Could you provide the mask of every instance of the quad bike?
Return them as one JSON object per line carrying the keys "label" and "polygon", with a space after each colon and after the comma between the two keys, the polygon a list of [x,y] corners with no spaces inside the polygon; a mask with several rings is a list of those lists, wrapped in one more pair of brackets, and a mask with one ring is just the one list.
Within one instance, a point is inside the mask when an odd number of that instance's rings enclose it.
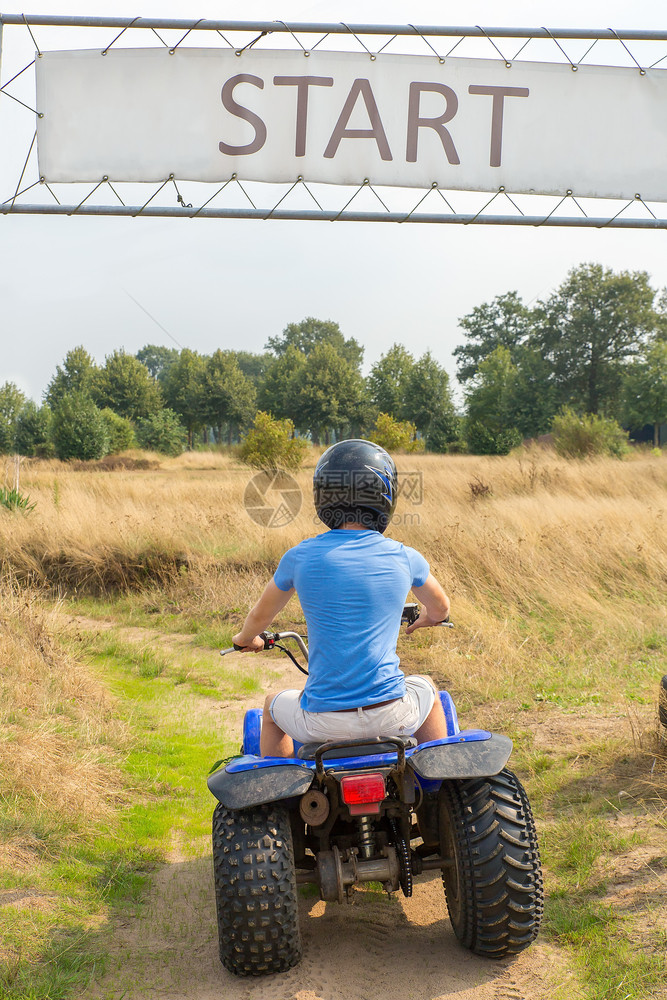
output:
{"label": "quad bike", "polygon": [[[506,766],[513,745],[508,737],[479,729],[459,730],[455,705],[447,691],[439,692],[447,723],[447,738],[420,744],[411,736],[295,745],[295,758],[273,758],[260,756],[261,709],[251,709],[245,714],[242,753],[209,776],[208,787],[218,801],[213,816],[213,854],[220,958],[225,968],[238,975],[262,975],[287,971],[302,959],[302,946],[298,918],[297,887],[310,882],[318,887],[321,900],[343,902],[361,882],[381,883],[385,891],[412,895],[414,880],[426,872],[441,871],[450,921],[459,943],[477,954],[496,959],[525,950],[538,934],[543,904],[542,879],[535,826],[526,794],[519,780]],[[293,639],[307,660],[307,646],[295,632],[264,633],[265,649],[282,648],[303,672],[307,672],[280,642]],[[405,605],[402,621],[412,623],[419,615],[418,605]]]}

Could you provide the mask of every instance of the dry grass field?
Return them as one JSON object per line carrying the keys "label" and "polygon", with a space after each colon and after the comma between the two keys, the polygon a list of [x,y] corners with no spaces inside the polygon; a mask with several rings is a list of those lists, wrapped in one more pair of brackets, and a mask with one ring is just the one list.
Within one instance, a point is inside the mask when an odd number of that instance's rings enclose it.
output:
{"label": "dry grass field", "polygon": [[[640,456],[625,462],[608,460],[568,462],[538,451],[519,458],[476,458],[468,456],[403,456],[398,465],[411,489],[413,472],[423,478],[423,502],[400,501],[392,535],[423,550],[456,597],[476,606],[490,598],[526,612],[545,603],[565,610],[583,602],[588,612],[596,594],[617,594],[620,606],[631,600],[636,586],[642,591],[664,581],[665,540],[664,509],[667,484],[667,462],[656,456]],[[73,471],[61,462],[24,462],[21,484],[38,506],[31,517],[0,520],[0,553],[4,562],[19,578],[94,594],[115,593],[119,588],[145,587],[150,573],[158,583],[171,582],[182,567],[240,572],[272,567],[285,547],[322,528],[313,516],[309,490],[313,461],[296,476],[305,498],[299,516],[284,528],[264,529],[248,518],[243,509],[243,492],[252,473],[229,456],[196,451],[143,471]]]}
{"label": "dry grass field", "polygon": [[[667,460],[650,455],[623,462],[611,460],[568,462],[539,451],[520,457],[498,458],[404,456],[398,464],[410,489],[415,475],[421,477],[421,502],[400,499],[392,536],[423,551],[451,597],[459,630],[445,642],[429,637],[411,645],[432,648],[435,672],[451,674],[463,656],[462,689],[499,690],[513,671],[530,669],[532,681],[542,659],[556,654],[578,671],[609,660],[620,662],[665,631]],[[285,527],[263,528],[243,511],[243,494],[252,473],[229,456],[195,451],[145,471],[71,471],[62,463],[38,462],[24,466],[21,486],[38,505],[30,517],[0,516],[0,557],[5,571],[21,583],[50,588],[55,595],[114,599],[124,594],[123,610],[137,615],[163,612],[181,627],[184,619],[234,626],[264,586],[284,549],[322,528],[313,515],[309,489],[313,462],[296,475],[304,500],[299,515]],[[285,613],[298,623],[300,610],[294,600]],[[274,491],[267,502],[277,504],[281,497]]]}
{"label": "dry grass field", "polygon": [[[217,750],[238,746],[238,705],[258,702],[278,665],[267,656],[246,658],[225,674],[213,650],[228,641],[288,546],[317,531],[309,495],[314,458],[296,476],[304,501],[297,517],[280,527],[261,527],[244,511],[243,496],[252,472],[227,454],[196,452],[173,459],[134,455],[125,470],[25,461],[20,486],[37,505],[28,516],[0,510],[0,558],[3,580],[0,604],[0,916],[10,918],[0,936],[0,992],[14,1000],[80,996],[93,975],[100,996],[116,996],[90,962],[115,961],[119,920],[146,920],[123,909],[147,892],[153,913],[160,887],[146,874],[159,858],[175,862],[174,836],[189,832],[189,857],[205,857],[209,805],[199,786]],[[462,724],[505,731],[515,740],[514,766],[526,783],[537,817],[547,879],[548,904],[539,960],[557,969],[547,987],[520,985],[524,1000],[560,995],[605,1000],[663,996],[667,937],[667,774],[664,739],[656,718],[658,682],[667,669],[667,457],[638,452],[628,459],[572,462],[538,450],[502,458],[399,456],[405,489],[390,534],[422,551],[452,599],[453,630],[423,630],[399,643],[404,668],[429,672],[454,694]],[[303,627],[303,617],[294,598],[277,624]],[[320,997],[298,982],[284,997]],[[280,491],[267,494],[267,504],[278,506]]]}

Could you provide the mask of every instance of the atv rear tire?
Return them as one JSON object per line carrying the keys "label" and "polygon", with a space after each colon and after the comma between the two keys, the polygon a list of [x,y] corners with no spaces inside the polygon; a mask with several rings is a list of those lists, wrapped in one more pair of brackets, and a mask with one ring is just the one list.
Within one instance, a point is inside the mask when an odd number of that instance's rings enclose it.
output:
{"label": "atv rear tire", "polygon": [[490,778],[444,782],[440,792],[439,824],[442,856],[454,857],[455,866],[443,870],[443,880],[450,919],[456,936],[461,944],[477,954],[494,958],[515,954],[528,947],[537,935],[543,910],[543,885],[535,826],[525,791],[514,774],[507,769]]}
{"label": "atv rear tire", "polygon": [[220,958],[226,969],[238,975],[261,975],[284,972],[299,962],[303,955],[298,919],[298,910],[292,837],[288,811],[281,806],[269,805],[234,812],[218,804],[213,815],[213,855]]}

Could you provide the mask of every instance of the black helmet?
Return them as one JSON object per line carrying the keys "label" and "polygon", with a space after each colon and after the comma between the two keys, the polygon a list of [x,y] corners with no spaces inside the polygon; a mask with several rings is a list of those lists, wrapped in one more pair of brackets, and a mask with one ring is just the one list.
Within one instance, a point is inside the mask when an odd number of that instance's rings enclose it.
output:
{"label": "black helmet", "polygon": [[397,492],[397,471],[394,461],[382,447],[366,440],[352,439],[342,441],[328,448],[321,457],[316,467],[313,480],[314,502],[318,517],[330,528],[340,528],[343,524],[357,522],[371,529],[384,533],[396,506]]}

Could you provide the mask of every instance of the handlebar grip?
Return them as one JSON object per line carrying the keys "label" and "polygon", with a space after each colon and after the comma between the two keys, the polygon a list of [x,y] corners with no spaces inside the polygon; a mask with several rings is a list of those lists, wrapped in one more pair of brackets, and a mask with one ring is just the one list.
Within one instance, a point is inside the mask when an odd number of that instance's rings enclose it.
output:
{"label": "handlebar grip", "polygon": [[404,624],[411,625],[418,619],[420,612],[420,607],[418,603],[409,603],[404,606],[401,618],[401,623]]}
{"label": "handlebar grip", "polygon": [[[264,649],[267,650],[273,649],[276,641],[276,634],[267,631],[260,633],[260,635],[264,642]],[[233,651],[241,651],[246,647],[233,643],[232,647],[220,651],[220,655],[224,656]]]}

